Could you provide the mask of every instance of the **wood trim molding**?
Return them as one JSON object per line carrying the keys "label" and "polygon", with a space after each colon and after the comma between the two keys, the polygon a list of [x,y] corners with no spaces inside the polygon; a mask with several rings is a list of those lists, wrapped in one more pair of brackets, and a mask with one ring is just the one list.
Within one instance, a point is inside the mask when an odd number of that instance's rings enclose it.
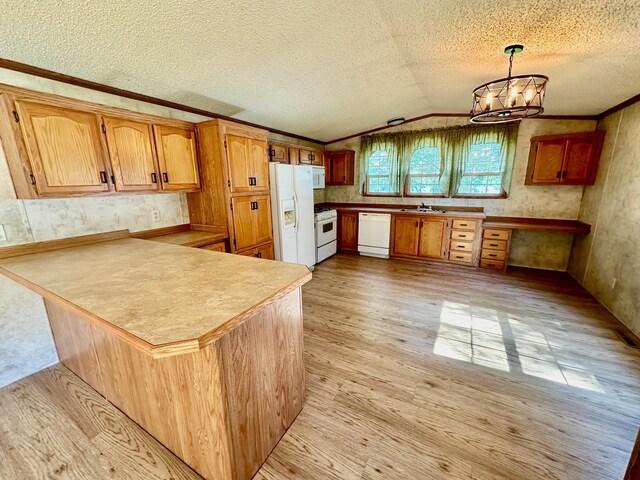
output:
{"label": "wood trim molding", "polygon": [[121,239],[130,237],[129,230],[118,230],[109,232],[79,236],[75,237],[17,245],[0,248],[0,259],[45,252],[66,248],[81,246],[95,243]]}
{"label": "wood trim molding", "polygon": [[608,109],[597,115],[597,119],[599,120],[605,117],[625,108],[634,104],[640,100],[640,94],[638,94]]}
{"label": "wood trim molding", "polygon": [[166,235],[183,232],[191,230],[191,226],[188,224],[180,224],[171,226],[152,229],[135,232],[131,232],[130,235],[132,238],[145,239],[153,238],[159,236]]}
{"label": "wood trim molding", "polygon": [[0,68],[2,68],[56,81],[81,87],[109,94],[127,98],[207,117],[226,120],[255,128],[265,129],[273,133],[319,144],[325,144],[326,142],[289,132],[271,128],[261,125],[215,113],[210,111],[186,105],[131,91],[118,88],[41,68],[3,58],[0,58]]}

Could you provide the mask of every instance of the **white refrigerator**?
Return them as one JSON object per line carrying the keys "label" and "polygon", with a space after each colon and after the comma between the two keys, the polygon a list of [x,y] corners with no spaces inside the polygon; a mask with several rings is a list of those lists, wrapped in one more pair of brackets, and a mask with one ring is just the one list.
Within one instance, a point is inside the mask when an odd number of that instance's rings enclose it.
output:
{"label": "white refrigerator", "polygon": [[316,255],[314,225],[313,176],[311,166],[281,164],[271,162],[269,166],[275,256],[276,260],[294,263],[304,264],[310,267],[314,267]]}

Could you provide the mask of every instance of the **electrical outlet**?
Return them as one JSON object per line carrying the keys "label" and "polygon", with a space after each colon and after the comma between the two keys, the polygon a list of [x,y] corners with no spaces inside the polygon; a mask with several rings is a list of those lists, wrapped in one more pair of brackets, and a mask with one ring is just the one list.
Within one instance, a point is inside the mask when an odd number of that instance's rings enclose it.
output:
{"label": "electrical outlet", "polygon": [[610,288],[611,290],[615,289],[617,282],[617,278],[614,277],[611,282]]}
{"label": "electrical outlet", "polygon": [[7,240],[6,234],[3,225],[0,225],[0,242],[6,242]]}
{"label": "electrical outlet", "polygon": [[535,207],[534,205],[530,205],[529,208],[529,212],[533,212],[535,211]]}
{"label": "electrical outlet", "polygon": [[159,210],[153,210],[151,213],[151,217],[154,222],[160,221],[160,214]]}

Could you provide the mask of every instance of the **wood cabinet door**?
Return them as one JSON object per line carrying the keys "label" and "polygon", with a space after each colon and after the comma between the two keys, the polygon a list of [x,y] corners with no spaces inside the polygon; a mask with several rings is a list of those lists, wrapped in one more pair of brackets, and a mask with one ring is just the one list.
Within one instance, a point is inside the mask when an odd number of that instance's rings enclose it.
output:
{"label": "wood cabinet door", "polygon": [[161,185],[163,190],[173,191],[190,190],[195,190],[199,188],[200,184],[195,135],[195,130],[161,125],[153,125],[159,167],[161,172]]}
{"label": "wood cabinet door", "polygon": [[255,243],[256,244],[264,243],[272,240],[272,222],[270,206],[270,195],[261,195],[259,196],[252,196],[251,198],[254,203],[253,215],[252,219],[254,227]]}
{"label": "wood cabinet door", "polygon": [[253,179],[252,182],[251,190],[255,192],[262,191],[268,191],[269,189],[268,167],[267,146],[266,142],[262,140],[251,140],[249,146],[250,150],[249,163],[249,177]]}
{"label": "wood cabinet door", "polygon": [[547,184],[560,183],[567,142],[566,140],[543,140],[536,143],[535,157],[530,179],[530,184]]}
{"label": "wood cabinet door", "polygon": [[275,259],[273,244],[269,243],[270,244],[260,246],[255,249],[258,258],[273,260]]}
{"label": "wood cabinet door", "polygon": [[350,152],[337,152],[333,153],[325,152],[325,165],[327,176],[330,180],[330,185],[354,185],[354,154]]}
{"label": "wood cabinet door", "polygon": [[311,165],[312,163],[312,152],[309,150],[303,149],[299,149],[299,163],[302,164]]}
{"label": "wood cabinet door", "polygon": [[235,239],[235,250],[238,251],[251,247],[256,244],[256,240],[255,231],[253,223],[253,206],[254,208],[253,198],[249,196],[235,197],[232,200],[233,220]]}
{"label": "wood cabinet door", "polygon": [[103,149],[99,122],[96,114],[27,101],[15,101],[21,129],[35,181],[35,187],[38,194],[53,195],[106,192],[110,190],[106,165],[106,153]]}
{"label": "wood cabinet door", "polygon": [[289,158],[288,149],[286,145],[276,144],[269,144],[269,160],[272,162],[286,163],[290,163]]}
{"label": "wood cabinet door", "polygon": [[422,219],[420,222],[420,234],[418,255],[422,257],[444,259],[446,251],[447,233],[448,219],[436,218],[438,219]]}
{"label": "wood cabinet door", "polygon": [[232,200],[233,210],[233,220],[235,236],[235,247],[236,251],[242,250],[259,244],[268,242],[272,240],[272,233],[270,203],[270,199],[269,195],[259,195],[253,196],[234,197]]}
{"label": "wood cabinet door", "polygon": [[567,142],[567,152],[562,172],[562,179],[563,183],[572,184],[585,184],[591,181],[594,168],[594,162],[596,158],[596,151],[598,150],[599,138],[594,136],[577,139],[572,139]]}
{"label": "wood cabinet door", "polygon": [[393,254],[416,256],[418,255],[418,251],[420,231],[420,217],[404,216],[396,216],[394,219],[393,244]]}
{"label": "wood cabinet door", "polygon": [[231,193],[239,193],[250,192],[252,187],[250,179],[250,147],[251,139],[244,137],[230,134],[226,136],[226,144],[230,186]]}
{"label": "wood cabinet door", "polygon": [[116,191],[154,191],[159,189],[159,179],[157,161],[153,147],[152,128],[150,124],[112,117],[103,117],[103,122],[106,140],[111,162],[112,170],[115,181]]}
{"label": "wood cabinet door", "polygon": [[324,164],[324,153],[321,151],[312,151],[310,156],[311,158],[311,164],[317,166],[323,166]]}
{"label": "wood cabinet door", "polygon": [[289,147],[289,163],[293,165],[296,165],[300,163],[299,161],[300,153],[300,149],[295,147]]}
{"label": "wood cabinet door", "polygon": [[338,241],[338,249],[343,250],[357,250],[358,246],[358,212],[338,212],[338,227],[337,231]]}

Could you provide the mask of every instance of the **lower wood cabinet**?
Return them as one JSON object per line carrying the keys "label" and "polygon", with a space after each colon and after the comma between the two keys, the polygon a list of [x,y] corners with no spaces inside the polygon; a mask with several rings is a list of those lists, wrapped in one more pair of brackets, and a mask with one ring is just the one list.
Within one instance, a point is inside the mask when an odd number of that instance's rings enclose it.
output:
{"label": "lower wood cabinet", "polygon": [[420,217],[404,216],[395,216],[393,222],[393,247],[391,250],[391,255],[400,255],[417,256],[418,252],[420,235]]}
{"label": "lower wood cabinet", "polygon": [[465,265],[477,265],[479,245],[481,219],[453,219],[445,217],[424,215],[393,215],[391,241],[391,255],[421,259],[431,259],[458,263]]}
{"label": "lower wood cabinet", "polygon": [[505,271],[507,267],[508,253],[511,235],[511,230],[507,229],[489,228],[483,228],[479,268],[501,271]]}
{"label": "lower wood cabinet", "polygon": [[434,219],[420,219],[420,232],[418,248],[418,256],[429,258],[444,259],[446,254],[447,234],[449,223],[447,219],[438,218]]}
{"label": "lower wood cabinet", "polygon": [[263,245],[238,252],[238,255],[249,256],[271,260],[275,260],[274,250],[273,243]]}
{"label": "lower wood cabinet", "polygon": [[270,201],[270,195],[235,196],[231,200],[233,219],[235,250],[240,251],[272,240],[272,231]]}
{"label": "lower wood cabinet", "polygon": [[338,249],[342,251],[353,252],[357,251],[358,245],[358,212],[344,211],[338,211],[337,231],[338,241]]}

